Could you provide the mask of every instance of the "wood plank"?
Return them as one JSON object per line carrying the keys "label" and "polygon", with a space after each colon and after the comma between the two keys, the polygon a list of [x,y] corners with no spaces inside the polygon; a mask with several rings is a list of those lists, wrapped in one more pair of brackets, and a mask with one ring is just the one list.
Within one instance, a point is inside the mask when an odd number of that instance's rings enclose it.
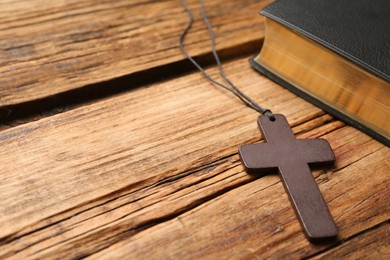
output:
{"label": "wood plank", "polygon": [[[189,19],[178,1],[157,1],[121,0],[117,1],[99,0],[73,0],[67,1],[23,0],[13,1],[0,1],[0,95],[0,107],[31,101],[111,79],[184,60],[183,56],[178,47],[177,39]],[[257,50],[264,33],[264,24],[257,11],[272,1],[247,0],[241,1],[227,0],[223,1],[211,0],[206,3],[207,10],[218,37],[218,50],[227,51],[247,47]],[[193,56],[201,56],[210,53],[210,45],[206,28],[200,20],[198,0],[188,1],[197,21],[187,39],[188,48]]]}
{"label": "wood plank", "polygon": [[[233,194],[218,196],[213,195],[218,187],[225,186],[224,189],[235,188],[248,182],[247,175],[241,171],[237,172],[237,167],[241,167],[235,157],[221,165],[217,162],[211,172],[208,168],[195,172],[197,178],[177,178],[177,180],[169,180],[150,188],[148,192],[142,191],[142,195],[134,193],[128,194],[112,204],[105,202],[103,207],[90,209],[80,215],[74,214],[71,219],[61,222],[60,228],[53,226],[33,238],[39,242],[22,253],[30,253],[37,249],[42,250],[37,256],[42,257],[80,257],[110,245],[116,241],[131,238],[131,248],[123,248],[123,242],[110,248],[109,257],[120,257],[122,253],[128,256],[137,253],[145,257],[152,251],[156,257],[168,256],[168,252],[174,252],[172,257],[180,257],[183,252],[190,253],[205,244],[214,242],[209,251],[216,251],[232,255],[237,253],[221,248],[217,243],[226,243],[219,233],[229,231],[221,235],[228,241],[234,241],[229,248],[246,248],[257,243],[259,248],[254,254],[265,257],[302,256],[324,249],[308,244],[301,232],[279,180],[270,176],[254,181],[252,186],[245,185]],[[379,194],[367,202],[369,214],[361,213],[356,218],[356,212],[352,211],[347,214],[344,228],[350,232],[355,232],[368,227],[375,219],[379,221],[384,217],[374,215],[379,211],[386,212],[384,194]],[[136,233],[160,218],[167,218],[172,214],[172,210],[182,210],[182,206],[190,208],[193,203],[199,205],[195,210],[174,218],[177,223],[185,221],[193,224],[184,230],[180,227],[172,229],[171,225],[164,227],[166,240],[155,236],[153,229],[148,229],[142,233],[146,241],[138,241]],[[361,207],[361,200],[371,197],[374,184],[366,185],[366,190],[355,192],[352,206],[359,212],[367,211],[367,206]],[[328,176],[329,172],[317,171],[315,175],[322,185],[324,173]],[[29,239],[23,237],[16,243],[25,247]],[[372,161],[371,157],[384,158],[380,153],[374,153],[367,157],[367,161]],[[200,237],[199,232],[207,232],[210,242]],[[202,202],[202,198],[211,194],[213,200]],[[345,197],[342,203],[346,205],[351,202],[351,197]],[[198,211],[195,218],[190,220],[186,216]],[[171,246],[171,242],[175,244],[175,248],[169,247],[164,252],[165,244]],[[365,169],[356,181],[363,181]],[[145,244],[149,251],[138,250]],[[323,192],[332,195],[331,187]],[[349,134],[343,128],[339,135]],[[367,198],[361,198],[360,192],[365,192]],[[193,246],[189,246],[188,239],[194,240]],[[342,182],[341,192],[345,189],[345,181]],[[249,253],[243,249],[239,256]],[[352,163],[348,167],[357,167],[361,166]],[[319,128],[305,134],[312,135]],[[254,212],[248,219],[247,211]],[[224,200],[215,206],[214,201]],[[382,196],[383,201],[378,201],[377,196]],[[345,206],[338,212],[344,214]],[[347,175],[347,181],[350,182],[351,175]],[[203,207],[209,207],[206,211],[201,211]],[[338,199],[338,194],[330,200]],[[135,197],[141,198],[134,203]],[[109,224],[101,228],[102,223]],[[171,234],[180,234],[176,238]],[[75,247],[83,250],[74,251]],[[206,251],[194,255],[199,254],[210,253]],[[345,176],[344,172],[336,173]],[[337,178],[331,182],[339,182]],[[98,258],[103,256],[98,254]],[[273,211],[276,215],[272,216]]]}
{"label": "wood plank", "polygon": [[371,230],[344,243],[339,246],[325,252],[310,259],[390,259],[390,228],[388,222],[381,225]]}
{"label": "wood plank", "polygon": [[[148,229],[128,238],[92,256],[98,259],[110,259],[128,256],[132,258],[143,257],[150,259],[156,259],[162,256],[168,258],[203,258],[214,259],[230,257],[251,259],[256,257],[263,259],[303,258],[316,252],[326,249],[329,245],[317,245],[311,244],[305,239],[282,185],[277,176],[268,176],[241,186],[226,193],[168,221]],[[367,181],[366,174],[368,170],[379,171],[383,167],[389,169],[388,162],[390,155],[388,148],[373,145],[377,151],[366,155],[355,162],[329,171],[318,171],[314,173],[332,213],[341,231],[340,236],[341,240],[388,219],[389,204],[386,198],[386,190],[389,184],[389,177],[383,182],[380,175]],[[335,144],[341,136],[354,134],[358,138],[357,130],[346,127],[325,136]],[[336,155],[340,155],[342,147],[335,147]],[[367,183],[362,188],[358,187],[363,182]],[[339,195],[344,193],[348,189],[347,196]],[[358,143],[357,139],[353,138],[352,142]],[[229,176],[237,171],[231,170]]]}
{"label": "wood plank", "polygon": [[[210,85],[197,73],[142,88],[90,105],[0,132],[0,143],[3,148],[0,152],[0,212],[8,212],[0,216],[1,257],[78,257],[90,255],[102,250],[96,257],[119,256],[123,252],[163,254],[165,249],[178,258],[184,245],[189,256],[204,255],[215,256],[222,252],[237,256],[252,253],[277,257],[285,253],[297,256],[312,255],[325,247],[310,245],[304,237],[277,175],[254,179],[246,174],[238,161],[237,150],[239,145],[258,141],[260,137],[256,124],[256,113],[245,107],[232,96]],[[388,219],[389,204],[385,197],[388,180],[390,150],[353,128],[347,126],[254,72],[244,58],[225,64],[227,74],[258,102],[285,114],[300,137],[316,137],[325,135],[334,149],[338,160],[335,168],[319,170],[314,172],[327,202],[341,230],[340,238],[347,238]],[[138,243],[151,251],[143,252]],[[366,179],[368,170],[373,173]]]}
{"label": "wood plank", "polygon": [[[20,214],[19,210],[23,209],[22,215],[31,209],[35,214],[41,214],[41,209],[52,205],[54,212],[58,212],[58,195],[72,201],[72,207],[79,204],[76,198],[86,201],[119,188],[151,181],[164,171],[169,175],[188,169],[188,161],[198,166],[200,159],[220,150],[220,145],[230,144],[226,147],[235,147],[240,143],[236,140],[223,140],[224,133],[214,134],[215,128],[223,126],[222,130],[235,129],[242,132],[252,129],[242,122],[255,123],[256,113],[244,107],[232,96],[214,87],[204,80],[197,72],[189,76],[135,90],[120,96],[20,126],[5,130],[0,132],[0,140],[3,148],[0,152],[2,160],[1,176],[8,176],[2,183],[7,190],[12,191],[8,200],[0,202],[1,208],[10,212],[5,216],[1,216],[1,220],[14,219]],[[245,59],[228,66],[233,77],[243,77],[249,72],[251,77],[243,82],[246,88],[258,98],[271,90],[276,85],[261,77],[249,67]],[[289,98],[299,103],[297,98],[282,89],[277,88],[274,95],[280,97],[274,101]],[[41,191],[47,198],[43,201],[33,189],[45,186],[49,186]],[[31,212],[28,219],[21,217],[22,222],[34,220],[34,213]],[[83,189],[72,188],[71,183],[82,184]],[[312,109],[311,117],[321,113],[319,109]],[[8,228],[15,228],[10,226],[0,231],[3,236]],[[64,200],[62,209],[68,209]],[[90,192],[96,194],[92,196],[85,195]],[[259,82],[262,88],[255,87]],[[89,182],[92,175],[95,181]],[[286,93],[287,98],[279,94]],[[19,193],[21,201],[16,199]],[[21,183],[19,173],[23,176]],[[7,151],[14,151],[10,155]],[[68,184],[62,182],[67,179]]]}

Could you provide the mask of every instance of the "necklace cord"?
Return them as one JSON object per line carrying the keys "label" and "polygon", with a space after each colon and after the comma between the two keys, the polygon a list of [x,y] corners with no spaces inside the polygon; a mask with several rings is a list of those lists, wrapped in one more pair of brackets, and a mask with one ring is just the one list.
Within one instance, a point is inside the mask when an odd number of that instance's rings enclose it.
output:
{"label": "necklace cord", "polygon": [[207,27],[211,41],[211,47],[213,55],[218,67],[220,74],[223,79],[229,86],[226,85],[215,80],[193,59],[189,54],[184,45],[184,41],[185,37],[191,28],[194,22],[194,20],[192,12],[189,8],[185,0],[179,0],[184,9],[188,13],[189,21],[186,27],[180,35],[179,38],[179,44],[180,48],[183,53],[187,58],[202,74],[206,79],[218,86],[223,88],[227,90],[233,94],[237,97],[247,106],[262,114],[267,116],[273,122],[275,118],[271,110],[262,107],[244,93],[234,84],[229,80],[224,71],[218,54],[216,50],[215,43],[215,34],[211,24],[206,14],[204,6],[204,1],[200,0],[201,13],[203,20]]}

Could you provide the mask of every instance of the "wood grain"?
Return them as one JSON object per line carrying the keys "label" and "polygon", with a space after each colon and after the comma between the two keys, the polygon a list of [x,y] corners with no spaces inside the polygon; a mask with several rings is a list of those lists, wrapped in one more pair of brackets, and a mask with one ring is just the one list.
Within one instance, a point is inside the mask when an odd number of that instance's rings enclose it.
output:
{"label": "wood grain", "polygon": [[389,223],[387,222],[367,231],[367,232],[355,237],[344,243],[339,246],[320,254],[311,259],[390,259],[390,238],[389,234],[390,232]]}
{"label": "wood grain", "polygon": [[[246,258],[251,259],[257,257],[263,259],[304,258],[325,249],[330,245],[312,245],[305,239],[288,199],[277,176],[267,176],[260,179],[241,186],[207,202],[192,210],[169,221],[153,227],[128,238],[93,256],[94,258],[103,259],[119,258],[128,255],[134,258],[143,256],[154,260],[161,256],[175,258],[181,258],[185,257],[194,258],[204,257],[214,259],[229,256],[235,258]],[[367,178],[365,174],[368,169],[379,170],[383,165],[383,152],[389,159],[389,152],[387,148],[383,149],[343,168],[337,168],[332,171],[315,171],[315,175],[326,200],[341,230],[340,239],[344,239],[365,229],[374,223],[380,223],[388,218],[388,203],[383,196],[389,181],[382,185],[382,180],[375,181],[365,185],[364,190],[357,191],[357,186],[350,184],[352,177],[359,184]],[[324,136],[333,141],[343,135],[350,134],[356,130],[344,128]],[[345,192],[345,187],[351,188],[347,196],[339,196]],[[359,167],[362,171],[358,174],[350,168]],[[374,195],[373,190],[381,190],[379,197]],[[368,200],[375,203],[365,202],[370,205],[361,205],[362,200]],[[372,209],[371,206],[381,204],[380,208]],[[336,156],[340,151],[336,147]]]}
{"label": "wood grain", "polygon": [[[89,105],[0,132],[0,164],[0,212],[7,212],[0,215],[0,257],[19,258],[75,258],[89,256],[98,258],[141,257],[159,258],[206,257],[306,257],[317,253],[332,245],[312,245],[305,239],[279,179],[275,174],[255,180],[244,172],[237,155],[238,145],[260,141],[260,136],[256,124],[257,114],[244,106],[232,96],[210,85],[197,73],[141,88]],[[313,171],[316,179],[340,230],[340,239],[345,240],[389,219],[389,203],[386,196],[389,184],[390,150],[357,130],[338,121],[251,70],[245,58],[225,64],[227,74],[258,102],[286,115],[298,138],[326,137],[336,153],[337,162],[336,167]],[[217,74],[214,67],[210,73]]]}
{"label": "wood grain", "polygon": [[[178,47],[177,38],[189,19],[178,1],[155,1],[121,0],[117,1],[99,0],[71,0],[67,1],[23,0],[0,1],[0,107],[13,105],[50,96],[104,81],[184,60],[183,56]],[[226,51],[246,48],[257,49],[264,34],[263,20],[256,12],[271,1],[246,0],[242,1],[226,0],[211,0],[206,3],[207,12],[218,36],[217,43],[218,50]],[[197,20],[186,42],[192,55],[197,56],[210,54],[210,45],[206,28],[200,20],[198,0],[190,0],[189,4]]]}

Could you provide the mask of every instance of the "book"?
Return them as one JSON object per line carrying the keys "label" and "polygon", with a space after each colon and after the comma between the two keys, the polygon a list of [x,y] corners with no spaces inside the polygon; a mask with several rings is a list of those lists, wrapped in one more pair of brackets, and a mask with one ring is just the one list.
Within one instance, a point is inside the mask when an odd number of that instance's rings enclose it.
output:
{"label": "book", "polygon": [[249,60],[252,66],[266,76],[298,95],[344,121],[352,125],[390,147],[390,4],[385,0],[278,0],[259,11],[265,18],[265,37],[260,54]]}

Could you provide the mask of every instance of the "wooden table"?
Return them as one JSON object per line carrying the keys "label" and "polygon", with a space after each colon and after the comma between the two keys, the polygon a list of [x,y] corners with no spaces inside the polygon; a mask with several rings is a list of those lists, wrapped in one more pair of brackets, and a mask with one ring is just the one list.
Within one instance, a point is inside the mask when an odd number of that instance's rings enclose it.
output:
{"label": "wooden table", "polygon": [[[211,85],[192,67],[179,50],[177,38],[189,19],[177,1],[91,0],[46,1],[42,0],[8,0],[0,2],[0,177],[0,257],[13,259],[40,258],[156,259],[227,258],[366,258],[378,259],[390,257],[389,221],[390,149],[301,99],[251,69],[246,59],[259,51],[264,34],[263,20],[256,12],[272,1],[256,0],[206,0],[207,12],[217,34],[217,47],[223,59],[226,72],[247,94],[276,112],[285,114],[298,138],[324,137],[329,141],[337,157],[337,163],[333,168],[317,169],[313,173],[340,231],[338,242],[311,245],[305,238],[277,174],[251,177],[245,173],[237,155],[237,148],[243,144],[262,142],[256,123],[257,114],[243,105],[232,95]],[[189,1],[197,21],[186,41],[189,51],[216,77],[218,73],[210,52],[210,44],[205,26],[200,20],[198,0]]]}

